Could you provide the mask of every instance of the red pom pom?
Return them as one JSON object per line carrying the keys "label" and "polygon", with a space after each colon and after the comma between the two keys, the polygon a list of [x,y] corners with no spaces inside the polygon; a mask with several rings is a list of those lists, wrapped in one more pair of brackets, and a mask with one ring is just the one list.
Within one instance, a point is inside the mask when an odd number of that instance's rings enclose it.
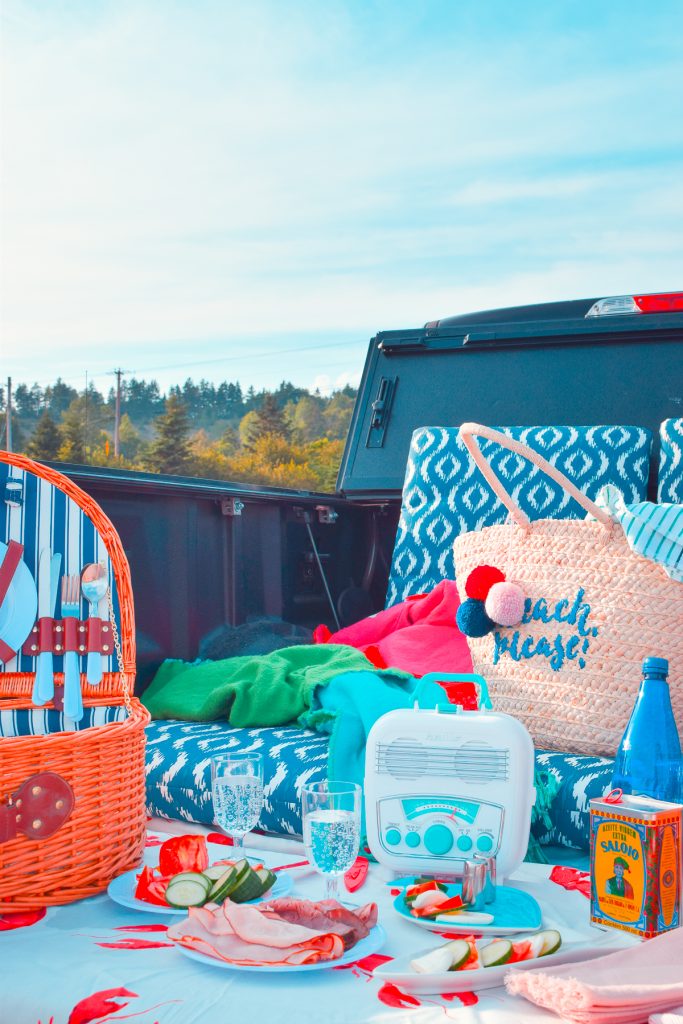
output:
{"label": "red pom pom", "polygon": [[487,565],[481,565],[474,568],[467,578],[465,586],[465,590],[468,597],[478,600],[485,600],[489,591],[494,584],[505,580],[505,575],[501,570],[493,566]]}

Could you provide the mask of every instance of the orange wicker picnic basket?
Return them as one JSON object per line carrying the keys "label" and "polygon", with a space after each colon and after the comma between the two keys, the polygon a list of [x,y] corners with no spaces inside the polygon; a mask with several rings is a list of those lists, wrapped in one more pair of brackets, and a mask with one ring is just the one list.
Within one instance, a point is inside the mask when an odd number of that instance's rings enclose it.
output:
{"label": "orange wicker picnic basket", "polygon": [[[43,735],[3,736],[0,740],[0,812],[22,810],[16,794],[33,777],[47,772],[60,777],[73,794],[73,810],[50,837],[35,839],[21,831],[0,842],[0,912],[21,911],[70,902],[105,890],[112,878],[140,863],[146,833],[144,769],[145,728],[150,716],[133,694],[135,675],[134,609],[129,566],[116,530],[97,503],[66,476],[20,455],[0,451],[0,462],[7,463],[20,474],[38,476],[41,488],[50,485],[67,496],[94,527],[109,558],[119,610],[120,641],[110,599],[111,620],[119,671],[106,671],[97,687],[87,683],[85,674],[80,675],[84,708],[113,706],[122,719],[76,731],[61,731]],[[31,708],[35,672],[0,672],[0,712]],[[64,678],[58,672],[55,676],[56,693]]]}

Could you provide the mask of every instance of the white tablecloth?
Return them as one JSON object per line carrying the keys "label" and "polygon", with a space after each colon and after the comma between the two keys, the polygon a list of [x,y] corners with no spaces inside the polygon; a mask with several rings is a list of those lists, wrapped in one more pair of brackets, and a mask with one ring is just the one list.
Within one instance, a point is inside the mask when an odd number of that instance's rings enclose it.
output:
{"label": "white tablecloth", "polygon": [[[556,1024],[559,1019],[498,988],[463,996],[424,996],[403,998],[401,991],[380,984],[363,964],[357,967],[288,974],[286,968],[274,970],[272,976],[211,967],[189,960],[166,939],[165,928],[177,918],[125,909],[103,895],[62,907],[50,908],[37,922],[10,928],[15,921],[0,917],[0,1021],[4,1024],[98,1024],[134,1021],[139,1024],[355,1024],[361,1022],[404,1024],[518,1024],[525,1021]],[[606,938],[588,925],[589,900],[579,891],[568,891],[549,880],[550,867],[524,864],[509,882],[533,894],[543,909],[545,927],[558,927],[566,942],[584,938],[589,946]],[[379,920],[388,935],[382,955],[401,956],[439,944],[440,939],[399,918],[393,908],[389,873],[374,864],[364,886],[348,900],[359,903],[375,900],[379,906]],[[317,900],[323,896],[323,880],[312,871],[293,870],[297,894]],[[270,850],[262,855],[265,863],[272,866],[302,859]],[[611,946],[630,941],[616,932],[606,935]],[[162,836],[150,833],[149,858]]]}

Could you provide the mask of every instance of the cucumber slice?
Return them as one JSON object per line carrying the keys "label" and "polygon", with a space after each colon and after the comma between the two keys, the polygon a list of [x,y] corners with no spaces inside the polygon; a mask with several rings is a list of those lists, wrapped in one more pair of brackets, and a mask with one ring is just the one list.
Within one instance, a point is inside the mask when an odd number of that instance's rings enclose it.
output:
{"label": "cucumber slice", "polygon": [[471,949],[469,943],[464,940],[454,940],[429,952],[429,953],[410,962],[410,968],[417,973],[430,974],[443,973],[457,970],[471,957]]}
{"label": "cucumber slice", "polygon": [[558,930],[549,929],[539,933],[537,937],[543,937],[543,946],[540,956],[547,956],[557,951],[560,947],[562,943],[561,935]]}
{"label": "cucumber slice", "polygon": [[505,964],[512,957],[513,948],[512,944],[508,939],[500,938],[493,941],[480,949],[480,959],[483,967],[491,967]]}
{"label": "cucumber slice", "polygon": [[256,872],[249,868],[247,874],[233,886],[229,893],[229,898],[236,903],[243,903],[259,897],[263,893],[262,884],[262,880]]}
{"label": "cucumber slice", "polygon": [[202,871],[205,876],[211,880],[212,884],[224,875],[227,870],[232,867],[232,865],[224,864],[214,864],[216,865],[211,865]]}
{"label": "cucumber slice", "polygon": [[203,872],[197,872],[187,871],[174,874],[169,880],[169,885],[178,881],[192,880],[205,885],[207,893],[211,887],[211,883],[205,876]]}
{"label": "cucumber slice", "polygon": [[224,869],[220,877],[212,884],[208,894],[208,899],[212,902],[221,903],[225,900],[236,883],[237,875],[236,871],[234,867]]}
{"label": "cucumber slice", "polygon": [[165,896],[167,903],[171,906],[184,909],[193,906],[201,906],[207,901],[207,888],[203,881],[190,878],[185,878],[178,880],[172,880],[166,889]]}
{"label": "cucumber slice", "polygon": [[264,896],[272,887],[277,879],[277,876],[266,868],[262,867],[255,872],[261,881],[262,887],[261,891],[259,895]]}

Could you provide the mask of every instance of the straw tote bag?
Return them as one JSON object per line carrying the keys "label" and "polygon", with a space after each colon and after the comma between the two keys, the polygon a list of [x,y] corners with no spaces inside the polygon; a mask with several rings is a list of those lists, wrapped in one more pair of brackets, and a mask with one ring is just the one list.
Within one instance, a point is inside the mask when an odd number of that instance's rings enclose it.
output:
{"label": "straw tote bag", "polygon": [[[669,658],[671,699],[677,722],[683,725],[683,585],[669,578],[663,567],[632,552],[620,527],[559,471],[530,448],[490,428],[468,422],[460,428],[460,437],[483,475],[514,521],[459,535],[454,544],[456,578],[461,600],[466,599],[465,584],[469,573],[479,565],[493,565],[521,587],[526,599],[523,620],[518,626],[497,626],[484,637],[467,637],[476,672],[486,677],[495,709],[519,718],[528,728],[537,747],[585,754],[614,756],[638,693],[643,657],[653,655]],[[479,448],[476,436],[492,440],[528,460],[566,490],[595,520],[539,520],[531,523],[501,483]]]}

